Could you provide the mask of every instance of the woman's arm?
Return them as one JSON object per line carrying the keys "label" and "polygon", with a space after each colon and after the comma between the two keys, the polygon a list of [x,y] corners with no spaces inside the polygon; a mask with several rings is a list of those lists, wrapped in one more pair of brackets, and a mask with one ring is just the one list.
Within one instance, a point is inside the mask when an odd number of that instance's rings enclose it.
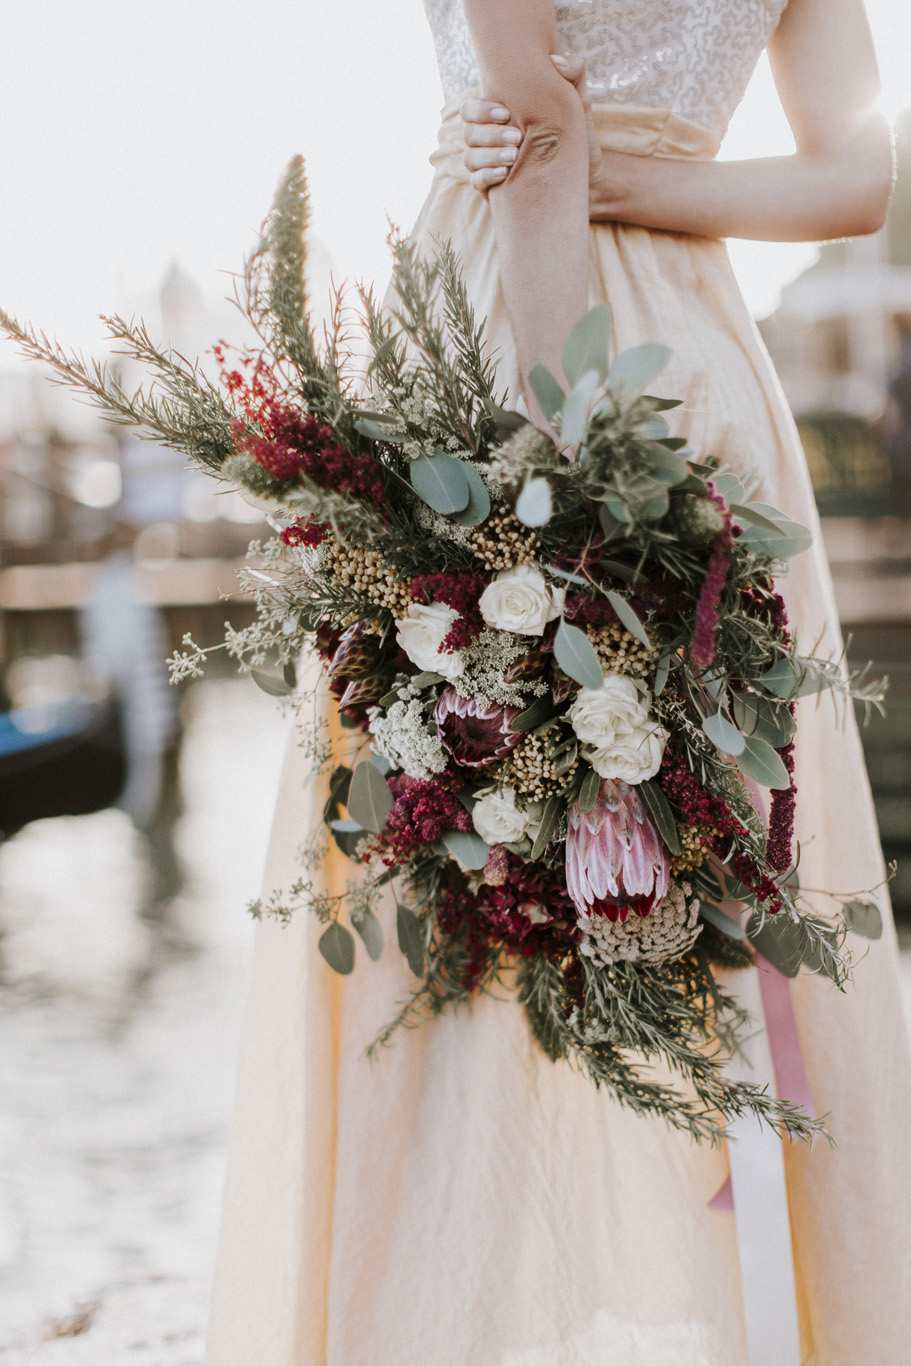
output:
{"label": "woman's arm", "polygon": [[[875,232],[882,225],[888,207],[893,173],[890,133],[886,121],[874,108],[879,89],[877,66],[862,0],[791,0],[768,48],[777,88],[797,146],[795,155],[735,162],[710,162],[634,156],[606,151],[591,188],[590,217],[595,221],[620,221],[651,228],[700,234],[782,241],[810,241]],[[468,153],[480,158],[474,178],[482,177],[483,152]],[[575,65],[566,77],[579,79]]]}
{"label": "woman's arm", "polygon": [[588,299],[588,236],[589,160],[584,114],[576,93],[555,68],[550,57],[557,43],[553,0],[465,0],[464,9],[479,61],[483,90],[506,102],[522,140],[506,182],[490,191],[489,200],[495,227],[503,291],[512,325],[523,382],[536,363],[542,363],[559,375],[561,349],[570,330],[586,310]]}

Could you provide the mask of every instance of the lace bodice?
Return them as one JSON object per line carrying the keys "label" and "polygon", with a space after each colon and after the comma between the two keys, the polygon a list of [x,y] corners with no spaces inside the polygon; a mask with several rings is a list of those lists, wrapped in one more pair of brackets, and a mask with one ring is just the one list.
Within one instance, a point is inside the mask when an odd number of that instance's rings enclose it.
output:
{"label": "lace bodice", "polygon": [[[756,65],[787,4],[787,0],[563,0],[556,8],[561,50],[586,58],[589,86],[595,101],[641,105],[669,110],[721,137]],[[478,69],[460,0],[424,0],[436,47],[445,100],[452,101],[479,82]]]}

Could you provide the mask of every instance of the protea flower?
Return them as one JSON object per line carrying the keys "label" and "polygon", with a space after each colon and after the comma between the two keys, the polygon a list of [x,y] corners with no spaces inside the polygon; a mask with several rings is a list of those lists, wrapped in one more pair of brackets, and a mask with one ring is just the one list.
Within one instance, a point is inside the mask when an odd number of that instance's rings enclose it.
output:
{"label": "protea flower", "polygon": [[512,730],[511,723],[521,709],[492,703],[486,705],[475,698],[464,698],[451,686],[445,689],[438,699],[434,712],[441,743],[459,765],[470,767],[481,767],[506,756],[523,738],[523,733]]}
{"label": "protea flower", "polygon": [[360,621],[342,631],[328,667],[328,675],[331,680],[341,676],[350,679],[360,679],[371,673],[377,662],[381,645],[381,640],[372,629],[372,622]]}
{"label": "protea flower", "polygon": [[669,883],[669,866],[666,851],[636,789],[621,781],[607,780],[602,783],[597,803],[589,813],[583,813],[577,803],[569,809],[566,845],[566,881],[568,890],[580,915],[590,918],[595,914],[603,914],[613,922],[624,922],[632,909],[643,919],[666,895]]}

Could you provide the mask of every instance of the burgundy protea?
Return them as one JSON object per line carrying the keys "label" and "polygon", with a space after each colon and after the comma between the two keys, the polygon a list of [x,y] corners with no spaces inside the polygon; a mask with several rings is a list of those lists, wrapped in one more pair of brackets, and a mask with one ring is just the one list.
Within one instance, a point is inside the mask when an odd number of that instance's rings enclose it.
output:
{"label": "burgundy protea", "polygon": [[624,781],[605,780],[602,784],[594,809],[584,814],[577,803],[569,809],[565,859],[567,888],[579,913],[583,915],[603,914],[613,922],[625,922],[631,910],[644,919],[667,892],[669,881],[669,865],[666,851],[638,793]]}
{"label": "burgundy protea", "polygon": [[449,685],[439,697],[434,712],[441,743],[459,765],[470,767],[482,767],[506,756],[523,738],[522,732],[512,731],[511,722],[519,713],[520,708],[480,702],[477,698],[465,698]]}

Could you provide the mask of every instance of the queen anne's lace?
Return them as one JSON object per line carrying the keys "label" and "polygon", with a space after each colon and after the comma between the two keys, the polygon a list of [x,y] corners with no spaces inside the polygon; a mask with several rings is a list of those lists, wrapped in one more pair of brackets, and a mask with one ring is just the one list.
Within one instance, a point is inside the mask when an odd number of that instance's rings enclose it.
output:
{"label": "queen anne's lace", "polygon": [[[760,56],[786,8],[787,0],[564,0],[556,6],[561,51],[585,57],[593,99],[604,102],[633,104],[668,110],[722,136]],[[423,0],[435,41],[445,99],[450,102],[478,83],[479,73],[460,0]]]}

